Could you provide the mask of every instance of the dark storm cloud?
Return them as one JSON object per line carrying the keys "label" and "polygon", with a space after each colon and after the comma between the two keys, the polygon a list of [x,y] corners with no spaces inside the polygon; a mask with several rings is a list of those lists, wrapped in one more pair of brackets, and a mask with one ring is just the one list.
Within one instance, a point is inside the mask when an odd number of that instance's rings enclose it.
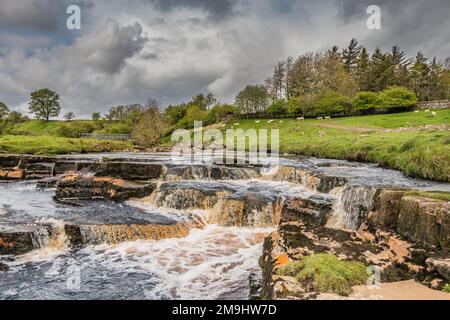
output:
{"label": "dark storm cloud", "polygon": [[163,11],[169,11],[175,8],[181,7],[192,8],[199,8],[204,9],[210,13],[214,18],[223,18],[229,16],[233,13],[233,9],[236,2],[235,0],[193,0],[189,1],[183,0],[148,0],[152,3],[159,9]]}

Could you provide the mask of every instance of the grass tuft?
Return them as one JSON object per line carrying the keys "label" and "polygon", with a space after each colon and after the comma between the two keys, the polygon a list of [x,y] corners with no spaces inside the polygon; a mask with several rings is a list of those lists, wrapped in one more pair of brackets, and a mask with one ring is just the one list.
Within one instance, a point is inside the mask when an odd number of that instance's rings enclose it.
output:
{"label": "grass tuft", "polygon": [[316,254],[295,262],[291,262],[277,270],[278,275],[286,275],[295,277],[304,287],[310,291],[325,292],[334,293],[346,296],[350,294],[353,286],[366,283],[368,276],[366,267],[362,262],[348,261],[342,261],[331,254]]}

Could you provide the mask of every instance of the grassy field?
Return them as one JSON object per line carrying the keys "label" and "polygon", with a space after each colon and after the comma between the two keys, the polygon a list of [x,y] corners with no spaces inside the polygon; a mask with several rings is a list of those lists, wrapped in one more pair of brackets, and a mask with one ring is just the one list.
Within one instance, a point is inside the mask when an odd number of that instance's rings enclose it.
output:
{"label": "grassy field", "polygon": [[31,120],[18,124],[14,125],[11,129],[12,133],[16,135],[46,136],[58,136],[58,130],[63,126],[69,124],[75,126],[85,124],[94,123],[89,120],[74,120],[69,123],[64,121],[53,121],[35,120]]}
{"label": "grassy field", "polygon": [[78,139],[44,136],[20,136],[4,135],[0,137],[0,153],[9,153],[32,154],[46,155],[63,154],[75,153],[98,152],[117,151],[129,148],[133,145],[127,142],[86,139]]}
{"label": "grassy field", "polygon": [[[304,122],[300,122],[294,119],[279,119],[269,124],[267,120],[262,120],[258,123],[253,120],[236,120],[240,125],[229,124],[228,128],[249,129],[280,129],[280,152],[288,154],[296,154],[326,158],[343,159],[378,163],[384,167],[401,170],[410,176],[434,180],[450,182],[450,130],[435,127],[442,124],[450,126],[450,110],[442,110],[437,112],[437,116],[432,118],[431,113],[422,112],[418,113],[413,112],[393,114],[352,117],[322,121],[314,119],[309,119]],[[433,127],[424,128],[428,125],[433,125]]]}

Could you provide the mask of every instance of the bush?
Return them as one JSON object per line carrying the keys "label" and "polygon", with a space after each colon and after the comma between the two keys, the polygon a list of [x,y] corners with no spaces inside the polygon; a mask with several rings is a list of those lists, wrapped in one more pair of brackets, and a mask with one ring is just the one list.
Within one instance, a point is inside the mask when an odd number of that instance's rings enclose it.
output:
{"label": "bush", "polygon": [[220,106],[219,104],[212,108],[210,112],[211,112],[215,120],[215,122],[219,122],[226,118],[227,116],[236,114],[237,112],[237,108],[232,105],[227,104],[221,105]]}
{"label": "bush", "polygon": [[381,92],[380,95],[383,107],[388,109],[399,108],[406,109],[415,106],[417,101],[417,97],[415,93],[403,87],[393,86]]}
{"label": "bush", "polygon": [[367,113],[369,113],[375,109],[380,107],[383,106],[383,102],[379,94],[374,92],[359,92],[353,102],[353,109]]}
{"label": "bush", "polygon": [[270,114],[275,116],[282,115],[287,113],[287,106],[285,100],[280,99],[275,101],[268,107],[266,111]]}
{"label": "bush", "polygon": [[56,135],[61,137],[74,138],[78,138],[83,133],[92,133],[96,128],[94,124],[85,122],[77,122],[75,123],[69,123],[61,125],[56,131]]}
{"label": "bush", "polygon": [[344,114],[348,112],[351,107],[351,103],[350,99],[334,91],[330,90],[326,90],[316,95],[312,103],[313,109],[310,115],[312,116],[323,115],[335,115]]}

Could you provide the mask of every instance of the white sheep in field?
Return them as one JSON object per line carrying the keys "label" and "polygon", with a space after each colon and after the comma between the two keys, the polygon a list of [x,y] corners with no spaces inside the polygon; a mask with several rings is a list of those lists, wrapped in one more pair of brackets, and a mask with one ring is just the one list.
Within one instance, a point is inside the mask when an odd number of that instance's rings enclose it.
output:
{"label": "white sheep in field", "polygon": [[296,119],[299,121],[305,121],[305,118],[304,117],[300,117]]}
{"label": "white sheep in field", "polygon": [[426,110],[424,111],[426,112],[430,112],[430,110],[428,109]]}
{"label": "white sheep in field", "polygon": [[271,120],[267,121],[268,124],[270,124],[274,122],[274,120]]}
{"label": "white sheep in field", "polygon": [[325,117],[325,120],[331,120],[331,118],[332,117],[329,116]]}
{"label": "white sheep in field", "polygon": [[317,117],[317,120],[323,120],[323,117]]}
{"label": "white sheep in field", "polygon": [[418,113],[421,111],[417,110],[413,112]]}
{"label": "white sheep in field", "polygon": [[256,120],[255,123],[258,124],[260,123],[260,120]]}
{"label": "white sheep in field", "polygon": [[234,126],[239,126],[241,124],[239,123],[235,123]]}
{"label": "white sheep in field", "polygon": [[432,112],[432,117],[436,117],[437,115],[437,113],[436,112]]}
{"label": "white sheep in field", "polygon": [[283,123],[283,120],[280,120],[279,123]]}

